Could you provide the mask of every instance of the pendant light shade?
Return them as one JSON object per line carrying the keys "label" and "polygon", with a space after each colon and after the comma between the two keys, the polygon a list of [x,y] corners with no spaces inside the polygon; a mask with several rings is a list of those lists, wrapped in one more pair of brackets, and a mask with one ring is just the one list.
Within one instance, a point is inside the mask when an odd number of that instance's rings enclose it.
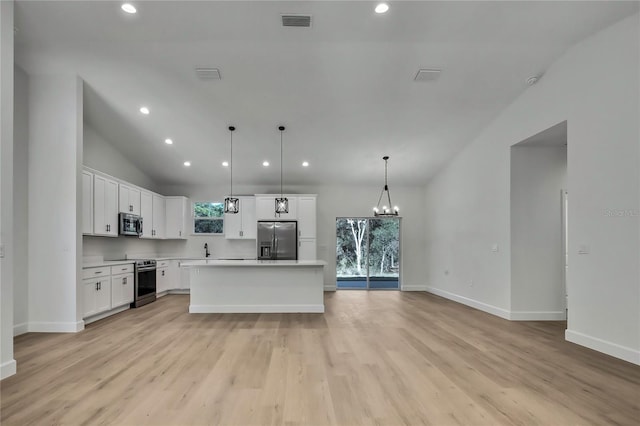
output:
{"label": "pendant light shade", "polygon": [[281,155],[280,162],[281,174],[280,178],[281,190],[281,197],[275,199],[275,214],[285,214],[289,212],[288,203],[288,199],[283,196],[283,171],[282,173],[283,167],[283,134],[285,127],[280,125],[278,128],[280,132],[280,147]]}
{"label": "pendant light shade", "polygon": [[[376,217],[395,217],[399,215],[399,210],[398,206],[392,206],[388,185],[387,178],[387,165],[389,157],[384,155],[383,159],[385,162],[385,175],[384,186],[382,190],[376,207],[373,208],[375,218]],[[386,204],[385,202],[384,197],[386,192]],[[381,206],[381,202],[385,204]]]}
{"label": "pendant light shade", "polygon": [[233,175],[233,131],[235,131],[235,126],[229,126],[230,136],[230,160],[229,164],[230,168],[230,190],[229,195],[224,201],[224,213],[235,214],[239,212],[239,199],[233,197],[232,183]]}

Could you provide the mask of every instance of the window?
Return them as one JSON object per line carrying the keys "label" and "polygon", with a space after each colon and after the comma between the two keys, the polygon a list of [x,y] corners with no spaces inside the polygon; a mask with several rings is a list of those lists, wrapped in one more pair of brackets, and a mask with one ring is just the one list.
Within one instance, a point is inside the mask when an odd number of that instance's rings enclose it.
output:
{"label": "window", "polygon": [[194,226],[193,230],[194,234],[224,234],[224,208],[223,203],[211,202],[194,202],[193,207]]}

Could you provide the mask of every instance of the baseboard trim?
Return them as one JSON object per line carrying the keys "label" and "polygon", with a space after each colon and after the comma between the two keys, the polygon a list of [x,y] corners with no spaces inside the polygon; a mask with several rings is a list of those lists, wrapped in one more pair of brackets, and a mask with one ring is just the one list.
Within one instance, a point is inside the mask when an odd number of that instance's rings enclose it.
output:
{"label": "baseboard trim", "polygon": [[432,287],[426,286],[425,291],[474,308],[491,314],[508,320],[510,319],[510,311],[482,302],[462,296]]}
{"label": "baseboard trim", "polygon": [[566,313],[562,311],[511,311],[509,320],[520,321],[559,321],[566,320]]}
{"label": "baseboard trim", "polygon": [[426,285],[401,285],[401,291],[427,291],[428,286]]}
{"label": "baseboard trim", "polygon": [[324,284],[323,290],[326,292],[329,291],[336,291],[336,289],[337,289],[335,284]]}
{"label": "baseboard trim", "polygon": [[15,324],[13,328],[13,333],[14,337],[28,332],[28,322],[24,322],[19,324]]}
{"label": "baseboard trim", "polygon": [[190,294],[190,289],[171,289],[173,290],[168,290],[166,294]]}
{"label": "baseboard trim", "polygon": [[131,305],[127,304],[108,311],[89,317],[85,318],[84,321],[85,324],[89,324],[108,317],[116,314],[130,309],[130,306]]}
{"label": "baseboard trim", "polygon": [[640,351],[611,342],[591,336],[575,331],[567,329],[565,332],[565,339],[570,342],[592,349],[637,365],[640,365]]}
{"label": "baseboard trim", "polygon": [[1,364],[0,367],[0,380],[2,380],[6,378],[16,374],[17,370],[17,364],[15,360],[16,359],[11,359],[11,360]]}
{"label": "baseboard trim", "polygon": [[324,313],[324,304],[310,304],[308,305],[189,305],[189,313]]}
{"label": "baseboard trim", "polygon": [[45,332],[58,333],[73,332],[73,333],[81,331],[84,329],[85,321],[80,321],[76,322],[28,322],[28,332]]}

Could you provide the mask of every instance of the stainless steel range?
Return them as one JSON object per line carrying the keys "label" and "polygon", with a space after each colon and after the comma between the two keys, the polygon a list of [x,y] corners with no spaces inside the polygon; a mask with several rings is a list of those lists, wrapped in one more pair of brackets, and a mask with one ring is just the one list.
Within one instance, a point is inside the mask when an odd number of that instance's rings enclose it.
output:
{"label": "stainless steel range", "polygon": [[152,302],[156,300],[156,260],[137,260],[135,264],[134,297],[134,301],[131,305],[132,308],[136,308]]}

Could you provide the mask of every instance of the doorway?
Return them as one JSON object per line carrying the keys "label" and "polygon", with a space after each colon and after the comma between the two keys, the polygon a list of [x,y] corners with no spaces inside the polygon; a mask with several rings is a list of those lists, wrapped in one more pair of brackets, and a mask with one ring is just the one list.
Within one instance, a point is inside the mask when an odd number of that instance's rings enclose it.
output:
{"label": "doorway", "polygon": [[375,218],[351,217],[351,218],[336,218],[336,289],[395,290],[400,290],[400,218]]}

